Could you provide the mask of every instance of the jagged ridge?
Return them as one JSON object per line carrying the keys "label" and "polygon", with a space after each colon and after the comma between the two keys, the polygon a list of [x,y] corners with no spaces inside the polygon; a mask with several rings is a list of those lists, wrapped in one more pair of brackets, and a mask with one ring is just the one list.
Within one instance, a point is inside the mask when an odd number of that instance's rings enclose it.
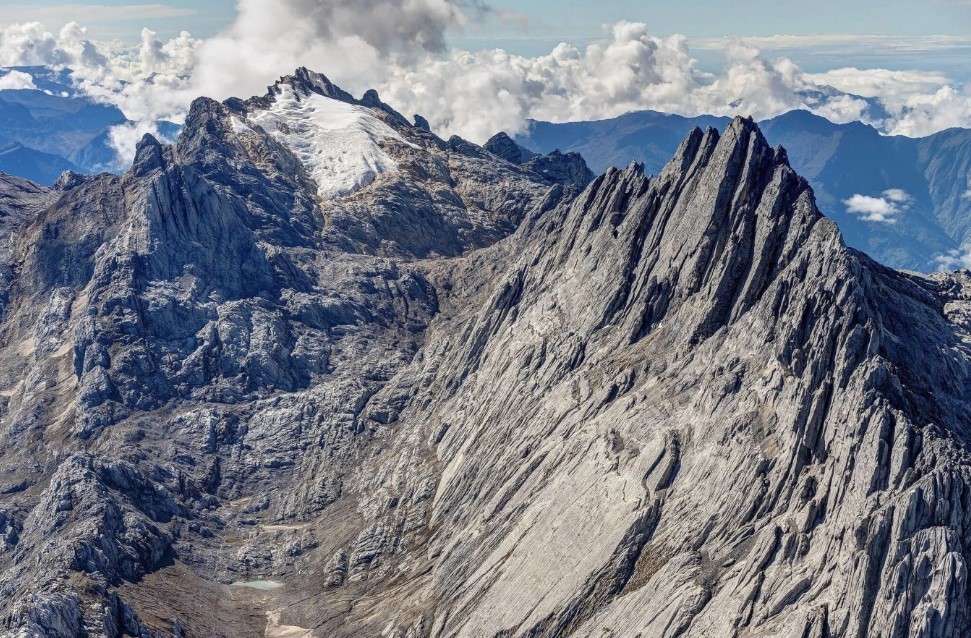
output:
{"label": "jagged ridge", "polygon": [[835,226],[818,213],[809,188],[750,121],[736,119],[725,133],[693,131],[660,177],[651,181],[638,166],[601,175],[561,219],[554,215],[478,313],[466,321],[461,347],[441,369],[452,371],[435,389],[457,388],[435,413],[448,430],[438,450],[445,467],[432,520],[444,523],[431,551],[443,553],[437,592],[451,602],[432,635],[599,635],[612,632],[648,635],[792,635],[797,636],[960,635],[966,622],[967,478],[966,433],[971,422],[964,393],[969,380],[968,334],[952,318],[967,312],[967,274],[930,281],[897,274],[844,247]]}

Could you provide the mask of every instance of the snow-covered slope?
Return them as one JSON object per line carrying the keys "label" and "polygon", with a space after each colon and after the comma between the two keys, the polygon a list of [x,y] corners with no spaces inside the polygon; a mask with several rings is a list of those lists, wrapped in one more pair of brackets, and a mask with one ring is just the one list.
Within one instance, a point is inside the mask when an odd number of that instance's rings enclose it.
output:
{"label": "snow-covered slope", "polygon": [[[397,165],[381,148],[380,143],[390,138],[406,143],[396,131],[373,115],[372,111],[366,107],[350,104],[318,94],[300,95],[289,85],[282,85],[269,109],[251,112],[249,123],[258,125],[293,152],[302,162],[318,185],[320,197],[326,199],[346,196],[373,182],[378,175],[397,169]],[[238,127],[249,125],[237,119],[233,124]]]}

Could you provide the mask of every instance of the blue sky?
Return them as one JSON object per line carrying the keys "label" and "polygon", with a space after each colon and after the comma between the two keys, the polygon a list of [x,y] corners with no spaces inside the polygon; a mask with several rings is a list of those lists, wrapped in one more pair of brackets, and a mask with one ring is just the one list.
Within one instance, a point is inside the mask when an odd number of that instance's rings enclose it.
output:
{"label": "blue sky", "polygon": [[[942,70],[961,80],[971,79],[971,0],[817,0],[811,4],[796,0],[744,0],[730,3],[705,0],[489,0],[493,16],[451,36],[452,46],[471,50],[500,47],[515,53],[534,55],[545,53],[562,40],[581,46],[603,37],[603,25],[621,20],[644,21],[653,34],[662,36],[678,33],[687,34],[692,53],[704,67],[718,68],[722,58],[719,52],[726,36],[757,36],[755,43],[769,55],[790,56],[809,72],[844,66]],[[179,0],[148,2],[125,0],[100,0],[95,3],[36,0],[30,2],[0,0],[0,24],[37,19],[53,30],[71,19],[88,27],[93,38],[135,41],[142,27],[148,26],[167,39],[184,29],[199,37],[209,37],[231,23],[235,15],[235,0]],[[802,36],[785,42],[769,37],[779,35]],[[879,40],[834,36],[881,35]]]}
{"label": "blue sky", "polygon": [[648,21],[657,33],[683,33],[692,36],[859,33],[942,34],[967,35],[971,13],[971,4],[953,0],[820,0],[808,3],[803,0],[745,0],[733,2],[713,2],[709,0],[613,0],[609,2],[591,2],[587,0],[493,0],[489,3],[499,9],[520,10],[532,19],[550,26],[557,32],[582,31],[599,22],[611,22],[621,19],[634,19]]}
{"label": "blue sky", "polygon": [[94,2],[66,2],[62,0],[35,0],[28,2],[17,0],[0,0],[0,25],[13,22],[38,21],[53,30],[66,22],[75,21],[89,28],[92,37],[105,40],[117,38],[132,41],[137,40],[142,27],[149,27],[166,37],[176,35],[182,30],[187,30],[200,37],[212,35],[229,24],[235,15],[235,0],[180,0],[149,2],[141,2],[130,0],[98,0]]}
{"label": "blue sky", "polygon": [[[847,34],[943,35],[968,35],[971,30],[971,2],[963,0],[818,0],[810,4],[802,0],[744,0],[730,3],[707,0],[612,0],[608,2],[584,0],[489,0],[488,4],[497,10],[520,13],[531,27],[524,30],[511,22],[504,25],[493,22],[482,29],[475,29],[477,36],[505,35],[543,39],[576,39],[596,36],[600,25],[623,19],[645,21],[656,34],[682,33],[696,37],[790,34],[809,35]],[[152,2],[135,2],[131,0],[100,0],[96,2],[64,2],[60,0],[0,0],[0,24],[26,18],[82,21],[99,31],[117,33],[133,31],[150,21],[161,32],[186,28],[201,36],[210,35],[231,21],[235,14],[235,0],[175,0]],[[116,16],[103,15],[102,7],[115,8]]]}

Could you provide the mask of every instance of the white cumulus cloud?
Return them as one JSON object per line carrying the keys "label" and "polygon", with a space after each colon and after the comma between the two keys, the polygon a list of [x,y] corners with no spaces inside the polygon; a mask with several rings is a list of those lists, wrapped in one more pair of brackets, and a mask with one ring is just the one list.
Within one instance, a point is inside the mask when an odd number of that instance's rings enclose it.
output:
{"label": "white cumulus cloud", "polygon": [[865,221],[894,224],[898,215],[907,208],[912,198],[905,190],[897,188],[893,188],[885,191],[878,197],[856,194],[842,202],[846,205],[848,213],[859,215]]}
{"label": "white cumulus cloud", "polygon": [[939,271],[946,272],[953,271],[959,269],[971,269],[971,242],[967,242],[962,245],[960,249],[952,250],[945,254],[937,256],[935,260]]}
{"label": "white cumulus cloud", "polygon": [[907,97],[901,107],[890,112],[894,120],[888,128],[890,133],[911,136],[925,136],[949,128],[971,126],[971,87],[966,87],[962,90],[951,86],[945,86],[930,94],[914,94]]}
{"label": "white cumulus cloud", "polygon": [[450,28],[461,29],[468,18],[457,4],[446,0],[238,0],[238,17],[226,31],[202,43],[198,50],[193,86],[213,97],[244,96],[263,92],[269,83],[300,66],[306,66],[322,72],[351,90],[363,91],[382,78],[389,63],[407,64],[427,54],[441,53],[446,47],[446,33]]}
{"label": "white cumulus cloud", "polygon": [[908,202],[913,198],[904,190],[897,188],[891,188],[883,192],[883,197],[888,200],[897,204],[904,204]]}
{"label": "white cumulus cloud", "polygon": [[421,113],[442,133],[461,135],[480,142],[501,129],[513,134],[523,130],[528,118],[563,122],[614,117],[635,110],[650,109],[687,115],[746,115],[765,119],[801,107],[842,122],[860,118],[868,106],[865,101],[842,94],[808,99],[806,92],[818,88],[792,61],[785,59],[770,61],[763,58],[758,50],[735,40],[725,48],[726,69],[717,76],[699,71],[684,36],[653,37],[642,23],[620,22],[611,28],[608,40],[581,50],[566,44],[557,45],[549,54],[535,57],[516,56],[500,49],[475,52],[458,51],[445,59],[428,59],[416,65],[393,67],[391,76],[378,87],[389,102],[407,111]]}
{"label": "white cumulus cloud", "polygon": [[807,78],[820,85],[830,86],[847,93],[864,97],[905,100],[907,96],[917,93],[925,93],[934,92],[952,82],[946,74],[937,72],[877,69],[860,69],[852,67],[845,67],[818,73],[808,74]]}
{"label": "white cumulus cloud", "polygon": [[0,90],[35,89],[37,88],[31,75],[17,70],[11,70],[0,76]]}
{"label": "white cumulus cloud", "polygon": [[673,111],[696,110],[695,92],[701,85],[701,74],[696,72],[683,37],[659,38],[650,36],[641,24],[619,23],[613,27],[610,42],[592,45],[583,51],[566,44],[557,45],[548,55],[529,57],[513,55],[500,49],[471,52],[459,51],[444,59],[430,58],[412,66],[396,66],[387,80],[378,86],[387,101],[410,113],[422,113],[442,134],[459,134],[480,143],[499,130],[515,133],[524,129],[528,117],[561,121],[575,119],[596,119],[614,116],[639,107]]}
{"label": "white cumulus cloud", "polygon": [[[109,132],[109,142],[119,156],[115,168],[126,168],[133,158],[135,142],[146,132],[158,133],[157,122],[161,120],[181,121],[191,99],[197,96],[188,84],[196,61],[195,50],[199,43],[186,32],[163,44],[149,29],[143,30],[141,45],[137,48],[114,49],[89,40],[85,28],[75,23],[66,24],[56,35],[39,23],[11,24],[0,29],[0,67],[44,65],[59,69],[68,68],[73,71],[72,78],[76,89],[97,102],[117,106],[133,123],[119,126]],[[1,78],[0,82],[16,73],[24,74],[14,71]]]}

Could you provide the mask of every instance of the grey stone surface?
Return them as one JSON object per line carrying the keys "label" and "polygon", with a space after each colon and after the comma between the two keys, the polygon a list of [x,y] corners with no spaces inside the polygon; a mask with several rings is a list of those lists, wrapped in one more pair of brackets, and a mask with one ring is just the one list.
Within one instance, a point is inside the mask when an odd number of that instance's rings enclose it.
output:
{"label": "grey stone surface", "polygon": [[[0,626],[4,636],[790,636],[962,636],[971,628],[968,605],[969,511],[967,433],[971,427],[971,276],[966,271],[928,278],[894,272],[845,247],[835,226],[818,213],[811,190],[749,120],[735,120],[724,133],[693,131],[658,178],[647,178],[639,165],[606,172],[581,192],[585,167],[574,162],[563,180],[457,139],[446,142],[401,117],[372,93],[360,101],[303,69],[283,82],[370,109],[405,139],[382,143],[398,167],[348,197],[322,201],[306,167],[269,132],[245,123],[275,98],[196,102],[177,146],[144,139],[131,172],[64,183],[57,192],[11,182],[1,183],[9,295],[0,330]],[[256,579],[280,583],[274,590],[244,586]]]}
{"label": "grey stone surface", "polygon": [[523,164],[538,156],[538,154],[518,144],[504,132],[500,132],[488,140],[483,146],[483,148],[496,155],[514,164]]}

